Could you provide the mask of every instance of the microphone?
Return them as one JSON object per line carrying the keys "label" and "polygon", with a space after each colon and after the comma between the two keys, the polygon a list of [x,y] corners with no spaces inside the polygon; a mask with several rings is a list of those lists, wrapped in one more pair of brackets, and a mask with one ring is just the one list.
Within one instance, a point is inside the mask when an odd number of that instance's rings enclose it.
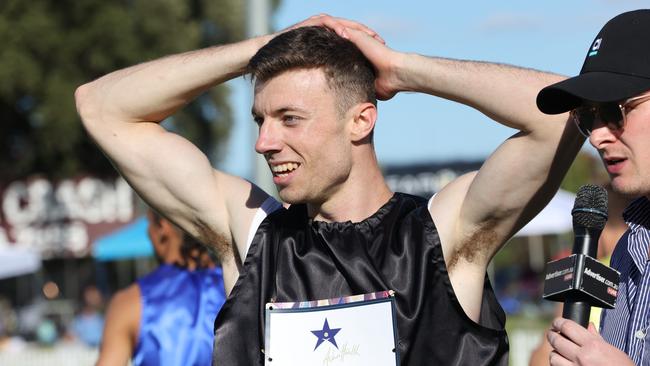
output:
{"label": "microphone", "polygon": [[543,298],[552,301],[564,302],[563,318],[574,320],[586,328],[589,321],[591,306],[595,306],[613,309],[615,304],[619,281],[619,272],[598,262],[595,258],[597,256],[598,240],[607,220],[607,193],[604,188],[593,185],[585,185],[579,188],[572,211],[574,236],[573,254],[568,257],[547,263]]}

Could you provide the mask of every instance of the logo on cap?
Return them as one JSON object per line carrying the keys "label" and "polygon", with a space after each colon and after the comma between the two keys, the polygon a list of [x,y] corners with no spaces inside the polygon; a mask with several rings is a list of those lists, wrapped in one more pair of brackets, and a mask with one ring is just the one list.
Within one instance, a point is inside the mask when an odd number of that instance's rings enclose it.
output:
{"label": "logo on cap", "polygon": [[602,42],[602,38],[599,38],[594,41],[594,42],[588,55],[588,57],[594,56],[598,54],[598,51],[600,47]]}

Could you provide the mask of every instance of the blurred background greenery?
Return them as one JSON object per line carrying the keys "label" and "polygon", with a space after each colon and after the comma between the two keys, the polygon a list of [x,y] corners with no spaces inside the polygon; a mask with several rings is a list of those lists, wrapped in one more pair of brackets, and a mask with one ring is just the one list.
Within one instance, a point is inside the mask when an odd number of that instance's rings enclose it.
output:
{"label": "blurred background greenery", "polygon": [[[241,40],[245,31],[245,2],[234,0],[211,1],[207,0],[178,1],[174,0],[129,0],[113,1],[91,0],[3,0],[0,4],[0,37],[3,41],[0,58],[0,179],[4,181],[37,173],[60,179],[82,173],[115,176],[115,172],[84,132],[78,120],[72,95],[77,86],[114,70],[174,53]],[[219,152],[213,147],[226,138],[232,122],[228,87],[223,85],[212,89],[173,117],[169,127],[188,137],[213,159],[217,159]]]}

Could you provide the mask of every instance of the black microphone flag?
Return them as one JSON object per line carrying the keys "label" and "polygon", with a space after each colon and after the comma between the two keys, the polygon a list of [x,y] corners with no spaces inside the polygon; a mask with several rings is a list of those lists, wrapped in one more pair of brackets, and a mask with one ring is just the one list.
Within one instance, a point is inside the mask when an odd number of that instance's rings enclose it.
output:
{"label": "black microphone flag", "polygon": [[601,187],[590,185],[586,185],[579,188],[572,213],[575,238],[572,255],[568,257],[547,263],[543,298],[552,301],[564,302],[563,317],[577,322],[585,328],[588,324],[591,306],[614,309],[619,282],[619,272],[599,262],[595,258],[597,254],[598,240],[607,220],[607,191]]}

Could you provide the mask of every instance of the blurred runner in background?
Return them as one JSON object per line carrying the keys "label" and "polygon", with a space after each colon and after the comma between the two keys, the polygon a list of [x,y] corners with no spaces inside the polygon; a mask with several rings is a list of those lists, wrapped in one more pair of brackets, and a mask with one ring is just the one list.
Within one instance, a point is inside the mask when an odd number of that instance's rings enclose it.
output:
{"label": "blurred runner in background", "polygon": [[98,365],[127,365],[130,358],[134,365],[207,365],[211,363],[213,347],[213,327],[215,318],[225,300],[225,295],[221,268],[217,267],[204,246],[183,233],[179,228],[151,210],[148,214],[149,225],[148,233],[161,266],[127,288],[116,293],[109,306],[106,317]]}

